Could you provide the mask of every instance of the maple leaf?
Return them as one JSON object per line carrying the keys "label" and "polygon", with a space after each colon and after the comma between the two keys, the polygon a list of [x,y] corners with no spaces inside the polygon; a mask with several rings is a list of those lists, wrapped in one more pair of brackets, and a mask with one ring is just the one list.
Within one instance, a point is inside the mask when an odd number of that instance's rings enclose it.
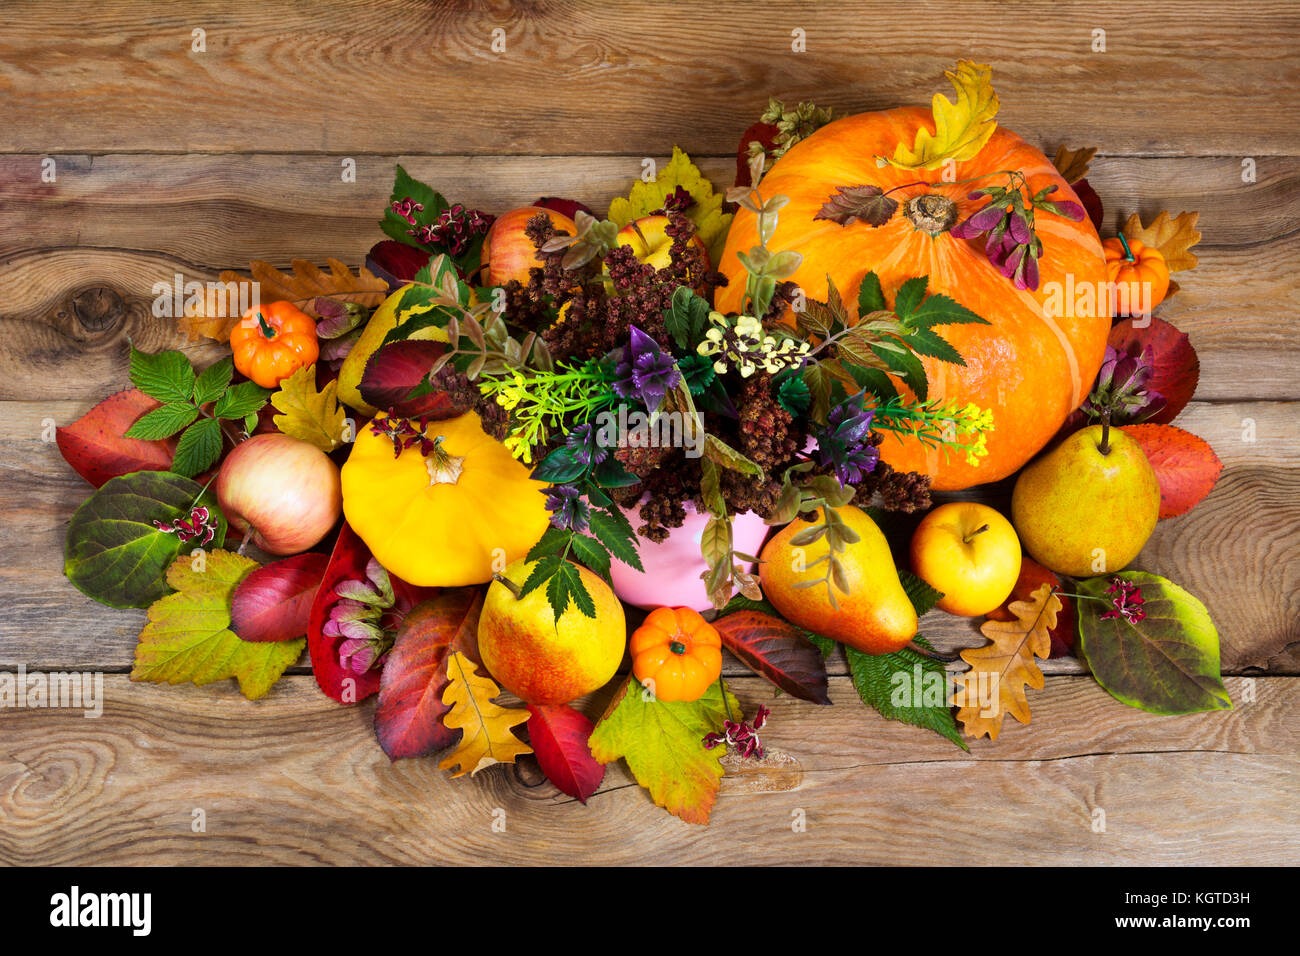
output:
{"label": "maple leaf", "polygon": [[1002,725],[1004,715],[1008,713],[1022,723],[1030,723],[1030,713],[1024,689],[1026,685],[1041,690],[1045,679],[1034,658],[1048,658],[1051,652],[1050,628],[1055,627],[1062,605],[1050,584],[1044,584],[1033,592],[1030,601],[1012,601],[1007,608],[1016,617],[1015,621],[986,620],[979,630],[992,642],[984,647],[961,650],[961,657],[971,665],[971,670],[961,677],[954,701],[958,707],[957,716],[969,737],[987,736],[996,741]]}
{"label": "maple leaf", "polygon": [[932,101],[932,111],[935,128],[933,135],[925,126],[916,132],[914,144],[910,149],[904,144],[899,144],[892,159],[877,158],[878,166],[887,164],[906,169],[937,169],[948,160],[962,161],[971,159],[982,149],[996,129],[995,117],[999,108],[999,100],[992,86],[992,74],[989,66],[961,59],[955,71],[945,71],[956,92],[956,103],[936,92]]}
{"label": "maple leaf", "polygon": [[717,682],[699,700],[688,702],[662,702],[653,697],[634,677],[629,677],[612,701],[590,738],[591,753],[599,763],[609,763],[623,756],[636,781],[648,790],[655,803],[688,823],[707,824],[725,770],[720,761],[725,748],[707,750],[702,743],[707,734],[720,731],[728,713],[740,714],[739,702],[728,690],[725,705]]}
{"label": "maple leaf", "polygon": [[306,638],[276,642],[244,642],[230,627],[230,610],[233,593],[240,581],[260,565],[254,560],[229,551],[214,550],[204,555],[196,570],[197,559],[183,554],[169,567],[165,580],[177,592],[158,599],[148,610],[148,622],[140,634],[130,680],[174,684],[190,682],[200,686],[231,677],[237,678],[242,694],[252,700],[265,695],[287,667],[300,657]]}
{"label": "maple leaf", "polygon": [[1097,147],[1089,147],[1072,150],[1063,145],[1058,148],[1052,163],[1068,184],[1072,185],[1086,177],[1090,168],[1090,163],[1097,151]]}
{"label": "maple leaf", "polygon": [[463,776],[467,771],[471,776],[495,763],[513,763],[517,756],[534,752],[512,733],[510,728],[529,720],[530,712],[520,708],[503,708],[492,701],[501,692],[492,680],[477,673],[473,662],[462,651],[455,651],[447,657],[448,682],[442,701],[451,708],[442,720],[447,729],[459,728],[463,732],[457,748],[439,763],[439,769],[454,770],[453,777]]}
{"label": "maple leaf", "polygon": [[280,382],[280,388],[269,398],[272,404],[281,414],[273,416],[273,423],[282,433],[309,443],[327,453],[332,451],[342,443],[345,420],[345,414],[337,399],[337,379],[331,380],[318,392],[315,387],[316,369],[315,364],[299,369]]}
{"label": "maple leaf", "polygon": [[674,145],[673,155],[667,166],[660,170],[652,182],[636,181],[627,198],[615,198],[610,204],[608,218],[621,228],[633,221],[662,209],[666,200],[679,186],[685,189],[695,202],[684,212],[696,225],[698,235],[708,248],[711,261],[717,263],[720,259],[723,244],[732,216],[722,212],[723,195],[715,192],[712,184],[692,162],[686,153]]}
{"label": "maple leaf", "polygon": [[1184,212],[1171,219],[1168,211],[1162,211],[1149,226],[1144,227],[1138,214],[1132,214],[1121,229],[1122,234],[1129,239],[1137,239],[1147,246],[1155,248],[1163,255],[1170,272],[1185,271],[1196,267],[1199,258],[1189,250],[1200,241],[1202,234],[1195,228],[1199,219],[1199,212]]}
{"label": "maple leaf", "polygon": [[846,226],[856,219],[874,227],[884,225],[893,215],[898,207],[898,201],[886,195],[879,186],[867,185],[840,187],[814,216],[814,219],[827,219]]}
{"label": "maple leaf", "polygon": [[1175,517],[1187,512],[1209,494],[1216,484],[1223,467],[1210,445],[1199,437],[1173,425],[1152,423],[1122,427],[1123,431],[1140,445],[1155,473],[1160,491],[1159,519]]}
{"label": "maple leaf", "polygon": [[312,317],[320,319],[315,302],[318,297],[343,303],[352,302],[368,308],[378,305],[388,293],[388,283],[362,266],[355,275],[341,260],[326,259],[328,274],[307,260],[292,260],[293,275],[284,273],[265,261],[255,260],[250,263],[251,280],[231,270],[221,271],[219,279],[226,289],[207,288],[202,304],[189,304],[176,323],[192,342],[204,336],[222,342],[228,341],[230,331],[240,319],[238,302],[253,302],[248,285],[257,284],[260,302],[289,301]]}

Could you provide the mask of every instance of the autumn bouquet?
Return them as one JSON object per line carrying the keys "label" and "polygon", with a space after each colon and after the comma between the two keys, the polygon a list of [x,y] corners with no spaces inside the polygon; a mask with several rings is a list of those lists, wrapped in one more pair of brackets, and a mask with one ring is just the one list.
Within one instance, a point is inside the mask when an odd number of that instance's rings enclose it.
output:
{"label": "autumn bouquet", "polygon": [[[1102,202],[1085,178],[1095,150],[1058,150],[1055,162],[999,125],[990,69],[963,61],[950,75],[957,99],[839,119],[807,102],[789,110],[776,100],[740,141],[735,184],[721,193],[680,149],[599,214],[578,202],[550,198],[496,215],[450,201],[400,168],[366,268],[296,262],[288,275],[263,262],[192,290],[177,321],[190,337],[229,346],[197,370],[184,352],[130,352],[131,390],[113,395],[57,436],[65,458],[97,488],[69,524],[66,574],[79,589],[111,607],[148,607],[132,679],[203,684],[234,676],[248,698],[261,697],[307,647],[319,687],[343,705],[377,695],[375,734],[391,759],[446,753],[439,766],[468,774],[531,751],[556,787],[585,801],[620,756],[658,804],[690,822],[707,822],[727,761],[772,759],[760,737],[769,713],[758,702],[750,718],[722,680],[723,650],[791,696],[828,705],[827,660],[843,647],[856,691],[881,714],[944,734],[997,737],[1005,714],[1029,721],[1025,688],[1043,686],[1037,659],[1076,652],[1117,699],[1164,714],[1231,706],[1219,676],[1217,636],[1203,605],[1169,580],[1129,569],[1159,519],[1183,513],[1211,489],[1220,467],[1207,445],[1170,423],[1193,395],[1197,364],[1188,340],[1151,311],[1178,288],[1168,273],[1194,266],[1195,214],[1129,222],[1104,242]],[[933,608],[986,622],[959,660],[937,652],[918,629]],[[598,723],[581,711],[631,661]],[[931,499],[980,484],[987,503]]]}

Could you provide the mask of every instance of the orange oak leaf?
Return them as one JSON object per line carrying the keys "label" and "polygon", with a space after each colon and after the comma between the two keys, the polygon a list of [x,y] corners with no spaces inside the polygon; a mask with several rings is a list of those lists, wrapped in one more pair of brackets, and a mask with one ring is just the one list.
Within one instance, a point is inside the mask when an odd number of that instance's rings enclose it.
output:
{"label": "orange oak leaf", "polygon": [[1045,583],[1033,592],[1030,601],[1012,601],[1007,608],[1016,618],[1012,622],[986,620],[979,630],[992,642],[985,646],[961,651],[961,656],[972,669],[959,677],[953,703],[958,707],[957,716],[967,735],[976,738],[986,734],[995,742],[1000,731],[1004,715],[1008,713],[1022,723],[1030,723],[1030,712],[1024,686],[1041,689],[1045,679],[1034,658],[1047,658],[1051,651],[1050,630],[1055,626],[1062,606],[1051,585]]}
{"label": "orange oak leaf", "polygon": [[1087,147],[1076,149],[1068,149],[1065,145],[1061,145],[1058,149],[1053,160],[1053,164],[1068,184],[1072,185],[1088,175],[1090,163],[1097,151],[1097,147]]}
{"label": "orange oak leaf", "polygon": [[329,273],[305,260],[298,259],[291,262],[292,274],[282,272],[267,262],[258,259],[250,263],[251,279],[229,270],[221,272],[219,278],[225,288],[209,287],[205,292],[203,304],[187,304],[184,313],[178,320],[178,326],[192,341],[205,337],[228,342],[230,330],[240,320],[239,303],[253,301],[249,285],[257,283],[259,302],[289,301],[314,318],[322,318],[315,310],[314,300],[319,297],[346,303],[353,302],[368,308],[378,305],[387,295],[388,283],[362,266],[355,274],[342,262],[332,258],[326,260]]}
{"label": "orange oak leaf", "polygon": [[1172,219],[1167,211],[1162,211],[1150,225],[1144,227],[1138,214],[1131,214],[1121,230],[1125,237],[1138,240],[1148,247],[1154,247],[1163,255],[1170,272],[1184,271],[1196,267],[1199,258],[1189,250],[1200,241],[1202,234],[1195,228],[1199,219],[1199,212],[1184,212]]}
{"label": "orange oak leaf", "polygon": [[504,708],[492,701],[501,692],[492,680],[477,673],[474,662],[458,649],[447,657],[448,682],[442,700],[450,709],[443,718],[443,723],[448,729],[459,728],[463,732],[458,746],[438,764],[440,769],[453,770],[452,777],[461,776],[468,772],[471,776],[495,763],[514,763],[517,756],[532,753],[532,749],[512,733],[511,728],[529,720],[530,712],[521,708]]}
{"label": "orange oak leaf", "polygon": [[1216,484],[1223,467],[1210,445],[1199,437],[1171,424],[1147,424],[1123,426],[1122,431],[1134,438],[1142,448],[1155,471],[1160,490],[1160,519],[1183,515],[1206,497]]}

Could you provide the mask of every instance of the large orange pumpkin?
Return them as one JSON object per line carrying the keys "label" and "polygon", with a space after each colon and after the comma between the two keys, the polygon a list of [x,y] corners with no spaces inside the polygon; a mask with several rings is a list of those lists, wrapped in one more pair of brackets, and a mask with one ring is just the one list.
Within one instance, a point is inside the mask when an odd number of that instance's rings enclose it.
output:
{"label": "large orange pumpkin", "polygon": [[[943,182],[944,170],[907,170],[877,166],[876,155],[892,156],[900,141],[911,145],[920,127],[934,128],[929,109],[903,108],[848,117],[831,123],[793,147],[775,163],[760,185],[764,197],[780,194],[790,197],[768,246],[772,251],[797,250],[805,258],[792,278],[809,297],[825,301],[828,273],[850,308],[856,312],[856,290],[866,271],[876,271],[889,301],[906,278],[929,275],[929,291],[946,293],[992,324],[940,326],[936,329],[962,353],[965,368],[925,358],[930,397],[970,402],[994,411],[995,431],[988,436],[988,454],[976,468],[961,454],[928,449],[913,440],[885,439],[881,456],[898,469],[931,474],[935,489],[959,489],[1009,476],[1039,451],[1086,396],[1101,365],[1110,323],[1104,288],[1107,272],[1098,235],[1088,219],[1076,223],[1040,210],[1035,227],[1044,247],[1037,291],[1018,291],[983,255],[983,239],[972,241],[921,231],[905,213],[907,199],[930,192],[955,201],[958,223],[989,201],[967,196],[984,185],[1005,185],[1005,175],[957,185]],[[1078,199],[1042,152],[1000,127],[973,160],[955,163],[953,181],[1017,169],[1027,177],[1031,192],[1055,183],[1054,199]],[[876,184],[901,202],[898,213],[877,229],[856,220],[845,226],[815,216],[838,187]],[[741,209],[734,218],[719,268],[731,282],[717,293],[717,306],[723,312],[740,310],[747,279],[736,254],[757,244],[756,216]]]}

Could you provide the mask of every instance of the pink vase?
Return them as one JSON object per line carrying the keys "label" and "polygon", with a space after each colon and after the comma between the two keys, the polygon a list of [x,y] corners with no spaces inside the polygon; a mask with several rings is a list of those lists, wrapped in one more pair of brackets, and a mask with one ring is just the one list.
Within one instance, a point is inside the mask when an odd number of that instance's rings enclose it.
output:
{"label": "pink vase", "polygon": [[[699,514],[689,502],[685,504],[686,516],[683,526],[671,530],[664,541],[656,543],[644,538],[638,539],[637,545],[644,572],[638,571],[615,558],[611,564],[611,577],[615,593],[624,602],[646,610],[661,606],[688,607],[701,612],[712,607],[701,574],[708,569],[700,550],[703,531],[709,519],[708,514]],[[761,517],[752,511],[732,516],[733,546],[736,551],[757,555],[769,529]],[[635,507],[623,511],[634,527],[642,522]]]}

